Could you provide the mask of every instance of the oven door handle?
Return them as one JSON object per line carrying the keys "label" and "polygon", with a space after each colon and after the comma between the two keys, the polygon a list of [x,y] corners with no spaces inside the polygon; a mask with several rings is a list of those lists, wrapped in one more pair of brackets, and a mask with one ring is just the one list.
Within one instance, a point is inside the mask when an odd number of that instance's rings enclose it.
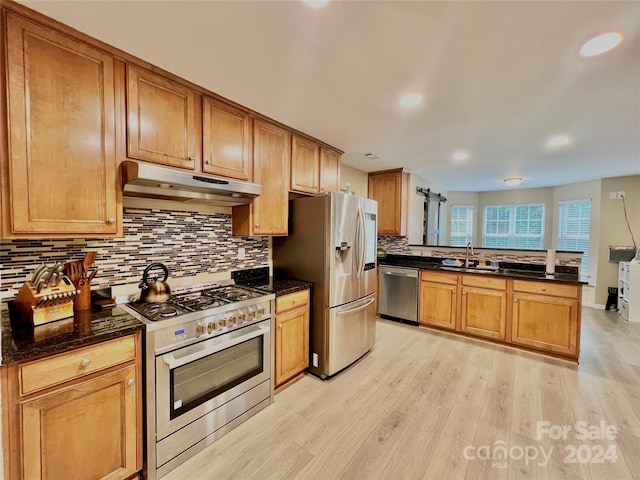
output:
{"label": "oven door handle", "polygon": [[271,329],[268,326],[258,326],[248,327],[247,333],[239,337],[223,342],[219,343],[214,346],[189,354],[176,358],[173,353],[162,355],[162,360],[167,364],[170,369],[174,369],[225,349],[256,337],[263,335]]}

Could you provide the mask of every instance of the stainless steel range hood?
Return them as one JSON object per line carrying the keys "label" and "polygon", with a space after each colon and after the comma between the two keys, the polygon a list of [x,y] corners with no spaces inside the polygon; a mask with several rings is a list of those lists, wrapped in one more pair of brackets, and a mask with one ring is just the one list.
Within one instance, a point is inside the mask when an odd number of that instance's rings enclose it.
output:
{"label": "stainless steel range hood", "polygon": [[138,197],[222,206],[233,206],[251,203],[253,199],[261,194],[262,187],[258,184],[205,174],[171,169],[166,167],[126,160],[122,162],[122,170],[123,192],[124,196]]}

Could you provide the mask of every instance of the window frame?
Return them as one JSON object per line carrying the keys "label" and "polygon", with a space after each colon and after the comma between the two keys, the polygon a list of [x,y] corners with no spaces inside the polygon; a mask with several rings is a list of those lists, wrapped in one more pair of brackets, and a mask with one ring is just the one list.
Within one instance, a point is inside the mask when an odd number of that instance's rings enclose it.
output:
{"label": "window frame", "polygon": [[[483,211],[482,243],[482,247],[487,248],[501,248],[531,250],[544,250],[545,238],[546,204],[543,202],[536,203],[510,204],[505,204],[485,205]],[[529,217],[526,222],[540,222],[540,233],[536,234],[526,233],[527,234],[517,233],[518,214],[518,208],[527,207]],[[495,222],[495,232],[488,232],[488,227],[489,223],[488,219],[489,209],[498,209],[494,220],[490,220]],[[524,239],[539,239],[539,244],[535,246],[518,246],[518,241]],[[530,219],[531,207],[541,207],[541,219]],[[487,239],[506,239],[501,246],[498,241],[491,245],[487,245]],[[504,212],[508,212],[508,216],[504,217]],[[527,230],[531,227],[527,225]]]}
{"label": "window frame", "polygon": [[[474,213],[475,205],[465,205],[461,204],[459,205],[452,205],[450,210],[450,246],[466,246],[469,242],[473,242],[474,220]],[[453,227],[454,221],[453,217],[454,209],[463,209],[461,208],[467,209],[469,217],[466,221],[467,227],[469,227],[468,231],[468,235],[463,236],[468,239],[462,244],[454,243]],[[461,237],[461,235],[454,235],[457,237]]]}
{"label": "window frame", "polygon": [[[588,281],[589,275],[589,266],[592,218],[592,210],[593,204],[592,199],[584,199],[567,200],[559,201],[557,212],[558,217],[557,242],[557,247],[559,250],[583,252],[582,262],[580,269],[580,277],[581,281]],[[589,213],[588,218],[589,233],[585,236],[580,234],[568,235],[563,236],[563,231],[567,220],[562,215],[564,206],[570,204],[588,204],[588,209]],[[570,248],[562,243],[563,239],[568,239],[577,242],[586,242],[586,249],[576,250]],[[583,217],[579,216],[578,232],[581,230]]]}

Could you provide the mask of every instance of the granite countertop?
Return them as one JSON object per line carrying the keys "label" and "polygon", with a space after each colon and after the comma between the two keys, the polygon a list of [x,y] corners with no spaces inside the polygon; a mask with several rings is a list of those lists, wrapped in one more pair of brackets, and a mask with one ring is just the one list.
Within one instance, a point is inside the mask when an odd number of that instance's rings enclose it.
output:
{"label": "granite countertop", "polygon": [[281,296],[311,288],[313,283],[307,281],[289,278],[279,277],[269,277],[268,283],[262,282],[260,284],[248,285],[270,293],[275,293],[276,297]]}
{"label": "granite countertop", "polygon": [[386,257],[378,258],[378,265],[401,266],[422,269],[457,272],[462,273],[506,278],[523,279],[579,285],[586,284],[586,282],[580,281],[578,274],[573,272],[571,268],[556,267],[556,273],[548,276],[545,272],[545,266],[536,264],[517,264],[500,262],[500,266],[497,270],[473,268],[466,269],[462,267],[458,267],[441,264],[442,258],[436,258],[405,255],[387,255]]}
{"label": "granite countertop", "polygon": [[144,328],[144,324],[118,306],[100,310],[76,312],[74,317],[60,320],[35,327],[20,324],[12,320],[6,309],[3,309],[1,325],[2,333],[2,364],[6,364],[43,357],[126,335]]}

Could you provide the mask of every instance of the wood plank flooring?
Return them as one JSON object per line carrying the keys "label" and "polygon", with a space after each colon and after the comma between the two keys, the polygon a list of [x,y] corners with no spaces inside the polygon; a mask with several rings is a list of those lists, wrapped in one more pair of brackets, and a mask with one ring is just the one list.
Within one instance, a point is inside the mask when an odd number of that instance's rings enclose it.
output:
{"label": "wood plank flooring", "polygon": [[[584,308],[580,365],[491,344],[378,319],[376,345],[372,352],[351,368],[325,382],[309,374],[277,395],[273,404],[164,477],[163,480],[284,479],[298,480],[493,479],[640,479],[640,325],[623,322],[616,313]],[[576,439],[578,421],[589,427],[612,426],[618,429],[614,439]],[[570,427],[565,439],[538,434],[538,422]],[[501,458],[485,458],[501,451],[502,446],[508,453]],[[601,456],[605,451],[616,457]]]}

